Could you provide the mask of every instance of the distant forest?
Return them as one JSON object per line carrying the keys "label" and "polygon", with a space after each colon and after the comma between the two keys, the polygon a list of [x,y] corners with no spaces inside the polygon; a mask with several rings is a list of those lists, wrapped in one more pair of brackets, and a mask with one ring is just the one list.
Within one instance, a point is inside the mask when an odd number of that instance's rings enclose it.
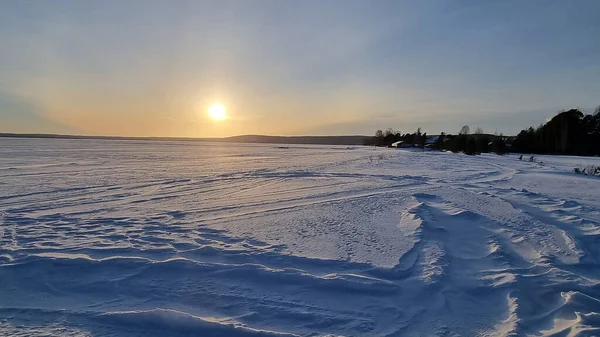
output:
{"label": "distant forest", "polygon": [[491,152],[501,154],[508,152],[543,154],[558,154],[591,156],[600,155],[600,106],[595,109],[594,114],[585,114],[576,108],[561,112],[546,123],[541,125],[536,128],[530,127],[521,131],[517,136],[509,136],[485,134],[481,128],[477,128],[472,134],[468,125],[463,126],[457,135],[447,134],[443,132],[438,136],[428,137],[426,133],[422,133],[420,127],[416,132],[403,134],[390,128],[384,131],[378,129],[375,136],[365,140],[365,145],[404,147],[428,147],[434,149],[470,154],[487,153]]}
{"label": "distant forest", "polygon": [[277,136],[248,135],[220,138],[116,137],[42,134],[26,134],[0,133],[0,137],[21,138],[53,138],[76,139],[134,140],[171,141],[186,141],[250,143],[296,144],[357,145],[408,147],[418,147],[457,152],[462,152],[467,154],[490,153],[503,154],[507,152],[542,154],[561,154],[591,156],[600,155],[600,106],[595,109],[593,114],[585,114],[577,109],[570,109],[559,113],[546,123],[541,125],[536,128],[530,127],[521,131],[517,136],[505,136],[501,134],[487,134],[478,126],[472,133],[469,126],[465,125],[455,135],[443,132],[439,135],[429,136],[419,128],[415,132],[403,134],[391,128],[384,131],[378,129],[374,137],[362,136],[293,136],[289,137]]}

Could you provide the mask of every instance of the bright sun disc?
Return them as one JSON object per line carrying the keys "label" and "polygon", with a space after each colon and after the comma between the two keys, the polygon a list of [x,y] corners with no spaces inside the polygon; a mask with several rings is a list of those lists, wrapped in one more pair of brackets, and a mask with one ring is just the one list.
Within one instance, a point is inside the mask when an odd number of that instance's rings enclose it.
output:
{"label": "bright sun disc", "polygon": [[224,106],[220,104],[214,104],[209,107],[209,115],[213,120],[217,120],[218,121],[226,119],[226,110]]}

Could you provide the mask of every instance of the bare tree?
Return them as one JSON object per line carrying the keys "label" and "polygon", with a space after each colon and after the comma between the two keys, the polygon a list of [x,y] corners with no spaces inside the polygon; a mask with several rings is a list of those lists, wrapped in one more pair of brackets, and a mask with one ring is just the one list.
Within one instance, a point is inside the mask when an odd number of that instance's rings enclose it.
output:
{"label": "bare tree", "polygon": [[466,125],[462,127],[459,133],[459,135],[468,135],[470,133],[470,129],[468,125]]}
{"label": "bare tree", "polygon": [[384,137],[383,131],[381,130],[377,130],[375,134],[375,137],[380,138]]}
{"label": "bare tree", "polygon": [[483,134],[484,132],[483,128],[479,127],[477,127],[474,132],[474,134]]}
{"label": "bare tree", "polygon": [[391,128],[388,128],[386,131],[385,129],[384,136],[388,137],[386,136],[394,135],[395,133],[393,129]]}

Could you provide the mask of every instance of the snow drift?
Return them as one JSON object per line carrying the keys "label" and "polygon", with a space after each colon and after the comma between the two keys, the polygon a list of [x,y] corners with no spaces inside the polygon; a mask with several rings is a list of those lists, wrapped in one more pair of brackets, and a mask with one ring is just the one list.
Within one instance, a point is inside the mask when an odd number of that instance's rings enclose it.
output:
{"label": "snow drift", "polygon": [[445,153],[325,146],[288,146],[134,141],[1,139],[0,154],[0,335],[33,336],[57,335],[78,336],[430,336],[592,336],[600,334],[600,179],[568,173],[582,163],[599,163],[600,159],[543,156],[544,165],[519,161],[516,156],[469,156]]}

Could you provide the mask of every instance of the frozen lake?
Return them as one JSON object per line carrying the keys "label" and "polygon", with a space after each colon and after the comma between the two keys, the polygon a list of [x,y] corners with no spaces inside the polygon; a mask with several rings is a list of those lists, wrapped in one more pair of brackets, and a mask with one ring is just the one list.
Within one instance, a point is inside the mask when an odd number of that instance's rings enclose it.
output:
{"label": "frozen lake", "polygon": [[600,163],[598,158],[540,156],[545,165],[519,161],[516,156],[474,155],[358,147],[135,141],[0,138],[0,335],[13,336],[451,336],[594,336],[600,334],[600,178],[569,174],[575,166]]}

